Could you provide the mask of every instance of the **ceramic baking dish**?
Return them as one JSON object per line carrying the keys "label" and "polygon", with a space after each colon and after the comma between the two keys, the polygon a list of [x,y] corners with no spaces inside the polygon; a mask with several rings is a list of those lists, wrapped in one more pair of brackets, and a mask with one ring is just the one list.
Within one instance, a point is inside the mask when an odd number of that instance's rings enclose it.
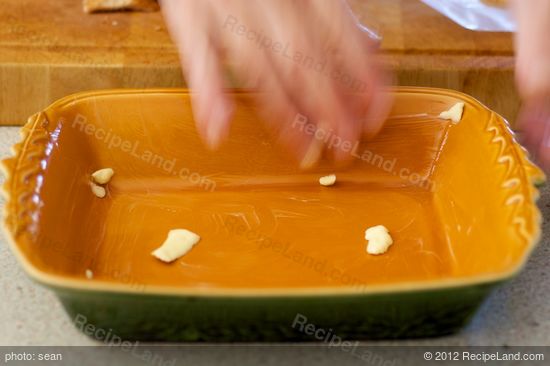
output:
{"label": "ceramic baking dish", "polygon": [[[55,291],[68,313],[81,329],[83,322],[126,339],[172,341],[219,340],[316,340],[304,327],[304,320],[343,338],[387,338],[433,336],[454,332],[464,324],[493,287],[519,272],[539,238],[541,218],[535,203],[538,192],[534,185],[544,181],[544,174],[529,161],[502,118],[467,95],[447,90],[420,88],[395,88],[395,104],[384,130],[372,141],[353,147],[351,165],[337,169],[324,159],[314,170],[302,171],[277,146],[256,115],[249,92],[236,92],[237,110],[229,141],[215,154],[204,148],[193,125],[189,95],[185,90],[112,90],[81,93],[64,98],[30,118],[22,130],[22,141],[14,146],[14,156],[3,162],[7,177],[4,187],[6,199],[4,224],[11,248],[28,275]],[[168,265],[150,255],[172,228],[186,228],[199,234],[203,239],[187,255]],[[386,254],[374,257],[365,252],[364,229],[379,223],[389,228],[395,242]],[[107,187],[107,196],[100,200],[90,192],[90,173],[106,166],[114,169],[115,175]],[[457,124],[434,117],[458,102],[465,102],[463,119]],[[318,177],[336,171],[338,181],[334,187],[320,187]],[[305,128],[298,117],[293,128]]]}

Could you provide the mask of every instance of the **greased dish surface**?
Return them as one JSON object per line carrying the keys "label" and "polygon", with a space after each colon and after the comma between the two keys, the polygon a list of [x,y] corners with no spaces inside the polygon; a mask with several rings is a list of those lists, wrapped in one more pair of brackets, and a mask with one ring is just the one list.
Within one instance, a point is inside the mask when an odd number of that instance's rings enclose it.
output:
{"label": "greased dish surface", "polygon": [[[190,95],[184,90],[116,90],[83,93],[64,98],[33,117],[23,126],[23,141],[14,147],[15,157],[3,161],[8,178],[3,188],[7,197],[5,227],[15,254],[32,277],[64,294],[75,292],[69,303],[79,304],[80,292],[100,298],[106,293],[132,297],[158,296],[178,301],[189,296],[225,299],[265,299],[268,312],[270,298],[314,299],[357,297],[369,302],[374,295],[391,294],[457,291],[497,283],[517,272],[540,237],[540,215],[535,204],[538,192],[532,184],[544,181],[544,174],[528,160],[523,149],[515,142],[503,119],[466,95],[451,91],[423,88],[398,88],[393,91],[396,103],[384,129],[374,140],[354,147],[352,164],[338,168],[323,159],[317,167],[303,172],[278,146],[257,117],[250,92],[234,92],[238,107],[229,139],[216,153],[205,149],[195,129],[190,106]],[[188,254],[171,264],[161,263],[150,254],[173,228],[185,228],[201,235],[201,240]],[[373,256],[366,253],[365,228],[381,224],[388,228],[395,242],[384,255]],[[90,192],[90,174],[107,166],[117,172],[108,184],[106,197],[100,200]],[[458,101],[465,103],[463,118],[457,125],[435,117]],[[126,332],[140,339],[188,340],[182,334],[147,338],[135,327]],[[319,177],[334,173],[338,177],[334,187],[320,186]],[[88,269],[94,274],[92,279],[85,277]],[[213,338],[202,328],[205,339]]]}

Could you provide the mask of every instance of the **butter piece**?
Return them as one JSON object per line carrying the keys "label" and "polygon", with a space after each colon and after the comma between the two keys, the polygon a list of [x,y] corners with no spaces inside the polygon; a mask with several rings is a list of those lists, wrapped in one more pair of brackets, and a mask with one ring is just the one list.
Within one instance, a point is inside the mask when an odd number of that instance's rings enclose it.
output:
{"label": "butter piece", "polygon": [[95,183],[100,184],[107,184],[111,179],[114,174],[114,170],[110,168],[106,168],[98,170],[92,174],[92,179]]}
{"label": "butter piece", "polygon": [[463,114],[463,110],[465,105],[463,102],[458,102],[460,103],[457,103],[447,111],[441,112],[439,116],[439,118],[443,119],[450,120],[455,124],[459,122],[460,122],[461,119]]}
{"label": "butter piece", "polygon": [[90,269],[86,269],[85,274],[86,278],[88,279],[92,279],[93,277],[93,273]]}
{"label": "butter piece", "polygon": [[331,186],[335,184],[336,180],[336,175],[332,174],[332,175],[325,176],[320,178],[319,181],[320,185],[325,186]]}
{"label": "butter piece", "polygon": [[94,195],[99,198],[103,198],[106,196],[106,192],[105,188],[94,183],[91,183],[91,189]]}
{"label": "butter piece", "polygon": [[393,239],[391,237],[387,228],[382,225],[378,225],[373,227],[368,228],[365,232],[365,239],[369,241],[366,249],[368,253],[374,255],[384,254],[393,243]]}
{"label": "butter piece", "polygon": [[162,245],[151,253],[156,258],[164,262],[169,263],[179,258],[184,255],[196,244],[200,241],[200,236],[186,229],[175,229],[169,231],[167,238]]}

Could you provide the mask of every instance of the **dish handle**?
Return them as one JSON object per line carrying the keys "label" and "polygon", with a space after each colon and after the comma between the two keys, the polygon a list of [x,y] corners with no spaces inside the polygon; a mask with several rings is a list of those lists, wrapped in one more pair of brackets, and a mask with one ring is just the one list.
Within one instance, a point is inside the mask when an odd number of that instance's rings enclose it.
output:
{"label": "dish handle", "polygon": [[20,141],[12,146],[12,156],[1,161],[0,166],[5,176],[5,180],[1,190],[6,202],[4,214],[5,226],[11,233],[15,237],[34,224],[33,214],[36,210],[38,205],[33,198],[43,172],[41,161],[43,160],[46,154],[46,149],[50,139],[49,133],[47,129],[48,121],[44,113],[40,112],[30,117],[20,130]]}

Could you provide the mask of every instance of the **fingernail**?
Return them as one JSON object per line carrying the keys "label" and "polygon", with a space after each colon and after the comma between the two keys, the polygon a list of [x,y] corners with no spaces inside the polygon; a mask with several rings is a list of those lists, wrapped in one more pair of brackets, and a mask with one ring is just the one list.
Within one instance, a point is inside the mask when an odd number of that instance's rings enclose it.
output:
{"label": "fingernail", "polygon": [[208,125],[207,134],[207,143],[209,148],[214,150],[218,148],[221,142],[221,126],[217,123],[211,123]]}
{"label": "fingernail", "polygon": [[317,140],[313,139],[300,164],[300,169],[308,169],[312,167],[319,161],[322,154],[323,146],[322,141]]}
{"label": "fingernail", "polygon": [[214,104],[213,109],[210,114],[207,126],[206,136],[207,144],[210,149],[217,149],[226,136],[231,112],[231,109],[226,102],[219,102]]}

